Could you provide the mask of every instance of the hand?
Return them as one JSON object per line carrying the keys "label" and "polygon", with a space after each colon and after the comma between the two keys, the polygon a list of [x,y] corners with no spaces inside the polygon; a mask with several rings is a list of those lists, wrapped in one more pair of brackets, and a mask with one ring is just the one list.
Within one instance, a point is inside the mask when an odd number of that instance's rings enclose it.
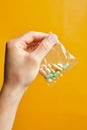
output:
{"label": "hand", "polygon": [[29,32],[15,39],[8,41],[6,45],[5,65],[4,78],[4,83],[2,89],[0,93],[0,129],[3,130],[11,130],[12,128],[16,113],[19,103],[27,87],[26,86],[32,82],[35,78],[39,71],[40,65],[41,62],[44,57],[57,42],[57,36],[53,34],[47,34],[39,32]]}
{"label": "hand", "polygon": [[[58,42],[57,37],[56,35],[51,33],[51,34],[47,35],[49,34],[44,33],[31,31],[15,39],[8,41],[6,45],[6,52],[5,63],[4,84],[9,84],[10,87],[16,86],[13,88],[16,88],[17,86],[21,86],[21,88],[24,88],[34,80],[38,73],[39,72],[40,64],[45,55],[49,52],[54,45]],[[34,48],[32,52],[31,48],[32,50],[31,46],[34,45]]]}

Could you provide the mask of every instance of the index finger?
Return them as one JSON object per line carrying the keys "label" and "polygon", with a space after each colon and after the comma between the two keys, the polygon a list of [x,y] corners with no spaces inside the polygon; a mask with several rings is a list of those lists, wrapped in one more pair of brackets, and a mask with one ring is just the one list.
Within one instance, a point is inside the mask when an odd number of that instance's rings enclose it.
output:
{"label": "index finger", "polygon": [[44,38],[48,36],[48,34],[47,33],[39,32],[31,31],[29,32],[28,32],[18,37],[18,38],[28,44],[34,41],[40,41],[44,39]]}

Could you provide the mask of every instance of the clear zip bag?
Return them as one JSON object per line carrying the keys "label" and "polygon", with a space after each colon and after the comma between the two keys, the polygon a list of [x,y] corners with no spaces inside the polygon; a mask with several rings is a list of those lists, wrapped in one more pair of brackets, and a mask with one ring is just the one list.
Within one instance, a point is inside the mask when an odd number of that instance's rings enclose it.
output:
{"label": "clear zip bag", "polygon": [[59,44],[58,44],[51,49],[51,50],[43,60],[40,67],[40,72],[41,74],[48,83],[50,83],[58,81],[64,74],[66,72],[69,70],[71,70],[78,62],[76,58],[68,51],[66,49],[62,43],[60,41]]}

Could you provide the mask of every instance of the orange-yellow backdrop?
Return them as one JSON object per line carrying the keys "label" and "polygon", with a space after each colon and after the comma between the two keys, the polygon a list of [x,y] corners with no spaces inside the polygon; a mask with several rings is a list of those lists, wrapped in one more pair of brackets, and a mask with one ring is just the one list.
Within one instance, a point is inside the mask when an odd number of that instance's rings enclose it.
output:
{"label": "orange-yellow backdrop", "polygon": [[63,42],[67,49],[75,55],[79,61],[79,64],[73,69],[69,72],[59,81],[52,87],[48,87],[43,78],[39,75],[35,81],[32,84],[29,89],[24,96],[19,106],[17,113],[13,130],[87,130],[87,72],[87,56],[86,58],[87,52],[87,0],[42,0],[44,1],[38,0],[2,0],[0,3],[0,86],[2,85],[3,79],[4,52],[5,48],[5,42],[9,39],[17,36],[21,34],[30,30],[34,30],[48,32],[53,31],[51,32],[57,33],[61,41]]}

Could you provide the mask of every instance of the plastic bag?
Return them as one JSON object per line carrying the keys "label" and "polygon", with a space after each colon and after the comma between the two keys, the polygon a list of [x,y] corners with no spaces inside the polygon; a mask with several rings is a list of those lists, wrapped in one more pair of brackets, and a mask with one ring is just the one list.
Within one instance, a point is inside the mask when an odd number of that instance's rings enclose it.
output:
{"label": "plastic bag", "polygon": [[58,43],[60,44],[58,44],[52,48],[52,49],[43,60],[40,67],[40,71],[41,75],[45,78],[45,80],[49,83],[55,82],[63,76],[65,72],[66,72],[74,67],[78,62],[76,58],[68,51],[67,51],[61,42]]}

